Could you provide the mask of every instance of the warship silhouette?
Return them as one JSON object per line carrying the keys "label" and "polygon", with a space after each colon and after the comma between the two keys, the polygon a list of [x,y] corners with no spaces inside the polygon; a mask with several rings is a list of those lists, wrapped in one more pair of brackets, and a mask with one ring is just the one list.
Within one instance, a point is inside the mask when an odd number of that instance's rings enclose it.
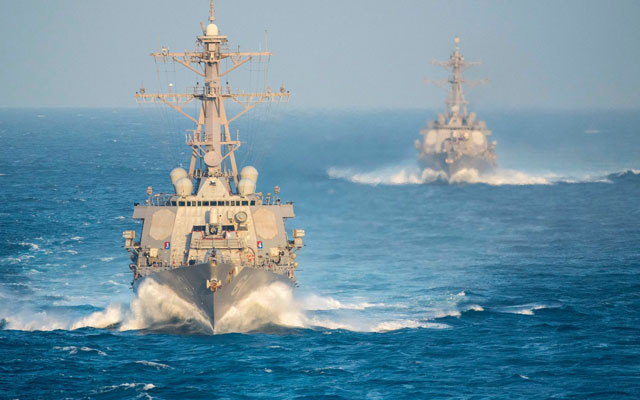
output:
{"label": "warship silhouette", "polygon": [[[135,291],[147,280],[154,280],[198,308],[216,333],[216,325],[229,309],[257,289],[279,282],[291,288],[295,287],[296,253],[303,245],[304,230],[294,229],[290,239],[285,228],[285,220],[295,217],[292,203],[281,201],[279,186],[274,187],[273,194],[256,193],[258,171],[250,165],[238,171],[235,154],[242,143],[231,135],[230,124],[260,103],[287,101],[290,95],[284,85],[276,93],[267,88],[264,92],[250,93],[232,90],[228,84],[221,85],[221,78],[254,59],[272,56],[267,50],[256,52],[229,51],[227,36],[221,35],[215,21],[214,4],[211,0],[208,26],[201,25],[202,35],[197,37],[195,51],[172,53],[167,47],[150,55],[158,62],[175,62],[200,76],[204,84],[198,84],[183,93],[147,93],[143,86],[135,95],[139,102],[156,102],[165,104],[192,121],[195,127],[186,134],[186,143],[192,151],[188,170],[178,167],[171,171],[170,178],[175,190],[173,194],[154,194],[151,185],[147,189],[147,200],[134,206],[133,219],[143,221],[139,239],[133,229],[123,232],[125,247],[131,256],[132,285]],[[240,106],[237,114],[228,117],[225,104],[229,99]],[[195,117],[184,111],[184,107],[194,101],[199,103],[199,114]],[[222,71],[224,59],[228,69]]]}
{"label": "warship silhouette", "polygon": [[439,85],[450,84],[450,91],[446,101],[446,113],[438,113],[436,121],[429,121],[426,127],[419,133],[423,136],[422,140],[416,140],[415,145],[419,152],[419,160],[423,168],[427,168],[444,173],[450,181],[462,169],[474,169],[480,172],[486,172],[495,168],[496,162],[495,148],[496,142],[489,142],[488,137],[491,133],[487,128],[485,122],[476,119],[476,113],[467,111],[467,102],[462,88],[463,84],[474,85],[485,81],[472,82],[464,80],[462,74],[463,70],[479,63],[465,61],[464,56],[460,53],[459,44],[460,40],[457,36],[454,40],[455,48],[448,61],[433,61],[433,65],[439,65],[452,72],[447,81],[428,81]]}

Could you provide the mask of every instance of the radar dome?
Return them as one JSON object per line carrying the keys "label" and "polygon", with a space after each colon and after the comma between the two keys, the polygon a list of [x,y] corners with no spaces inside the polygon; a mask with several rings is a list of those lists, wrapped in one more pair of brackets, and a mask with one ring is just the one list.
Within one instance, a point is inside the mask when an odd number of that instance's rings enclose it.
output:
{"label": "radar dome", "polygon": [[178,168],[174,168],[170,173],[170,176],[172,184],[175,185],[177,181],[188,176],[187,172],[184,168],[176,167]]}
{"label": "radar dome", "polygon": [[252,166],[244,166],[240,172],[240,178],[243,179],[247,179],[253,182],[254,182],[254,187],[256,183],[257,185],[258,173],[258,172],[256,168]]}
{"label": "radar dome", "polygon": [[184,177],[177,180],[177,182],[173,185],[175,186],[176,194],[180,196],[187,196],[192,194],[193,188],[193,184],[191,180],[186,177]]}
{"label": "radar dome", "polygon": [[256,183],[249,179],[245,178],[239,180],[238,186],[238,190],[239,194],[245,196],[251,194],[255,192]]}
{"label": "radar dome", "polygon": [[486,139],[482,132],[478,131],[473,131],[472,133],[473,143],[479,146],[482,146],[486,144]]}
{"label": "radar dome", "polygon": [[218,36],[219,33],[217,25],[211,23],[207,25],[206,30],[206,36]]}

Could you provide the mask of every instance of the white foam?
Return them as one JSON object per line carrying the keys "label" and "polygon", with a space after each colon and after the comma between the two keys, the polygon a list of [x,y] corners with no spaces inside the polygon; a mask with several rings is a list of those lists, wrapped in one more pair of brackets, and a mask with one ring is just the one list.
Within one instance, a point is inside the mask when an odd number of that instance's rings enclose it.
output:
{"label": "white foam", "polygon": [[281,283],[276,283],[253,292],[246,298],[238,302],[236,306],[231,308],[218,322],[215,333],[240,332],[245,332],[257,330],[266,325],[273,324],[290,327],[303,328],[322,328],[334,330],[338,329],[363,332],[384,332],[408,328],[425,328],[440,329],[447,328],[448,325],[410,319],[377,320],[369,315],[360,317],[350,314],[346,316],[330,315],[315,316],[313,311],[329,311],[344,310],[361,311],[380,304],[366,302],[352,303],[344,303],[330,297],[324,298],[317,295],[311,295],[301,299],[295,297],[291,288]]}
{"label": "white foam", "polygon": [[177,321],[196,327],[212,333],[213,329],[207,317],[202,313],[198,307],[186,301],[173,292],[169,287],[160,284],[151,279],[147,279],[138,287],[137,296],[131,301],[130,308],[120,327],[121,330],[136,330],[152,328]]}
{"label": "white foam", "polygon": [[140,360],[135,362],[135,363],[140,364],[158,369],[173,369],[173,368],[165,364],[149,361],[144,360]]}
{"label": "white foam", "polygon": [[[323,297],[315,294],[294,296],[293,289],[281,282],[254,291],[245,298],[239,301],[217,322],[215,333],[246,332],[255,331],[269,325],[275,325],[298,328],[310,328],[339,329],[363,332],[384,332],[408,328],[444,329],[450,327],[443,323],[435,323],[434,319],[449,317],[460,317],[461,313],[457,306],[440,309],[430,309],[413,312],[411,306],[399,315],[398,311],[405,304],[389,305],[364,301],[343,301],[330,297]],[[213,329],[206,315],[196,306],[182,299],[169,288],[148,278],[139,287],[136,295],[129,304],[112,303],[102,310],[81,317],[59,313],[33,312],[26,308],[9,312],[0,309],[0,316],[6,320],[8,329],[29,330],[77,329],[89,327],[101,329],[137,330],[146,329],[172,329],[184,326],[195,332],[214,333]],[[386,310],[367,311],[370,307],[384,307]],[[141,364],[162,368],[148,362],[140,361]],[[481,306],[471,305],[471,309],[481,311]],[[82,299],[86,303],[92,300]]]}
{"label": "white foam", "polygon": [[70,354],[68,355],[73,355],[78,354],[78,351],[89,352],[96,352],[98,355],[103,356],[107,356],[107,354],[101,350],[87,347],[82,347],[78,348],[77,346],[66,346],[62,347],[58,346],[56,346],[52,349],[67,352]]}
{"label": "white foam", "polygon": [[38,245],[34,243],[28,242],[22,241],[24,242],[19,242],[19,245],[25,246],[29,246],[32,251],[36,251],[40,249],[39,245]]}
{"label": "white foam", "polygon": [[504,169],[498,169],[489,173],[481,173],[477,170],[472,168],[464,168],[449,178],[445,172],[426,168],[421,170],[416,167],[398,166],[391,166],[367,172],[358,172],[352,169],[328,168],[327,173],[330,178],[347,180],[355,183],[373,185],[396,185],[423,184],[437,182],[481,184],[486,184],[495,186],[508,185],[547,185],[556,182],[555,175],[540,176],[530,175],[520,171]]}
{"label": "white foam", "polygon": [[109,262],[113,260],[115,258],[113,257],[103,257],[99,258],[99,260],[105,262]]}
{"label": "white foam", "polygon": [[102,311],[95,312],[88,316],[78,320],[71,325],[70,329],[77,329],[86,327],[90,327],[102,329],[117,325],[121,322],[123,316],[122,307],[120,304],[112,304]]}
{"label": "white foam", "polygon": [[396,320],[394,321],[385,321],[380,323],[373,328],[372,331],[377,332],[385,332],[392,331],[409,328],[418,328],[441,329],[446,329],[451,327],[445,324],[439,323],[425,322],[421,322],[413,320]]}
{"label": "white foam", "polygon": [[523,305],[503,307],[500,311],[506,313],[525,315],[534,315],[534,311],[549,308],[554,308],[554,307],[542,304],[526,304]]}
{"label": "white foam", "polygon": [[119,389],[134,389],[139,388],[143,390],[143,391],[147,391],[155,388],[155,385],[151,383],[139,383],[133,382],[131,383],[124,383],[117,385],[113,385],[102,387],[100,391],[101,393],[105,393],[113,391]]}
{"label": "white foam", "polygon": [[70,355],[77,354],[78,350],[79,349],[75,346],[66,346],[62,347],[58,346],[56,346],[52,349],[57,350],[64,351],[69,353]]}
{"label": "white foam", "polygon": [[274,324],[292,327],[305,327],[304,316],[293,300],[293,294],[291,289],[282,283],[277,282],[267,286],[256,290],[230,308],[219,320],[215,328],[216,333],[237,332],[246,332],[258,329],[269,324]]}
{"label": "white foam", "polygon": [[100,350],[87,347],[81,347],[80,350],[86,352],[95,352],[101,356],[106,356],[108,355],[104,352]]}
{"label": "white foam", "polygon": [[384,307],[383,303],[356,302],[354,303],[343,303],[331,297],[324,297],[314,294],[306,297],[300,300],[302,304],[302,308],[309,311],[316,310],[314,311],[323,310],[339,310],[343,309],[350,310],[362,310],[373,307]]}

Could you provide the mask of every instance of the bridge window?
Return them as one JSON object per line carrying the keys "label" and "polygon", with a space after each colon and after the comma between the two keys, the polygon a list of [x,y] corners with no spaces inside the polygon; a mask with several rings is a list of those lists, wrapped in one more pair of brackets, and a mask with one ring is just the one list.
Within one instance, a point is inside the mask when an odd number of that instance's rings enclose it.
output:
{"label": "bridge window", "polygon": [[181,201],[177,203],[179,204],[177,205],[181,206],[185,206],[185,202],[183,201]]}
{"label": "bridge window", "polygon": [[255,202],[256,204],[255,200],[253,200],[250,202],[251,206],[255,206]]}
{"label": "bridge window", "polygon": [[248,206],[248,201],[242,201],[242,205],[244,206]]}
{"label": "bridge window", "polygon": [[209,206],[209,201],[203,201],[202,204],[204,206]]}

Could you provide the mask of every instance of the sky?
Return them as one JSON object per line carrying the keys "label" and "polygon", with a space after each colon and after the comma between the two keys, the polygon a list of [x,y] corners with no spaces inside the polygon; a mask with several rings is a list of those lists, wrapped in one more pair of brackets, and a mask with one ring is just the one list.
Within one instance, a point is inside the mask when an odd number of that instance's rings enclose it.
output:
{"label": "sky", "polygon": [[[491,83],[466,91],[470,103],[485,109],[545,109],[554,110],[640,108],[640,1],[543,0],[529,1],[323,0],[217,0],[215,21],[232,46],[246,51],[264,49],[264,31],[268,31],[268,47],[274,54],[269,65],[268,83],[275,88],[284,82],[293,94],[288,108],[301,109],[442,108],[446,90],[423,83],[425,79],[446,79],[446,71],[430,64],[433,59],[446,60],[453,49],[453,37],[459,35],[466,60],[481,60],[483,64],[468,71],[468,79],[488,78]],[[0,107],[136,107],[133,95],[143,82],[153,92],[158,81],[157,66],[149,54],[164,45],[175,51],[193,49],[196,35],[201,34],[199,23],[208,21],[208,0],[0,0]],[[187,74],[161,66],[172,75],[159,82],[180,81],[175,87],[188,87]],[[231,84],[242,88],[247,76],[239,75]]]}

